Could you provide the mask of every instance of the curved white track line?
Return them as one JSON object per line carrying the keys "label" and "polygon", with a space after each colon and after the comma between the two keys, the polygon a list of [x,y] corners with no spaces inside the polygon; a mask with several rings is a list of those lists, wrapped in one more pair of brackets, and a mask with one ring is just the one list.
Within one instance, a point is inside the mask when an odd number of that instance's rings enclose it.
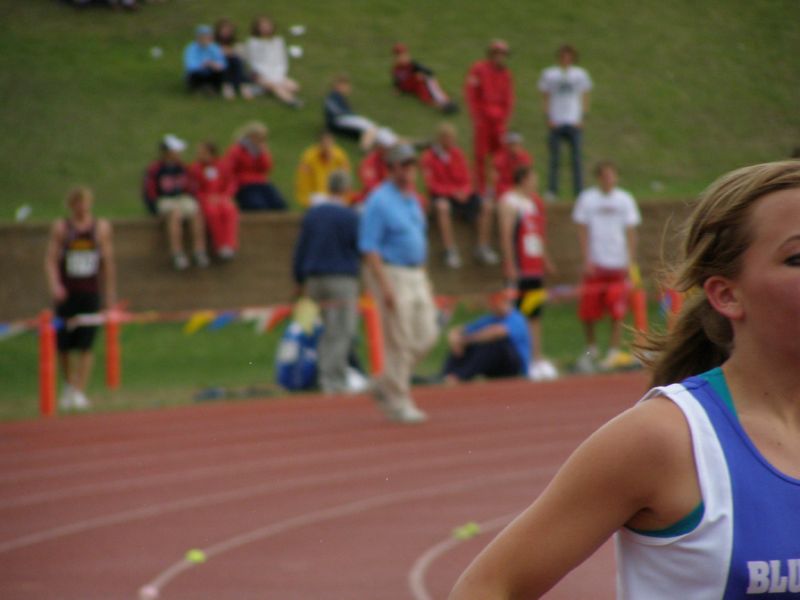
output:
{"label": "curved white track line", "polygon": [[[414,563],[408,575],[408,584],[414,600],[435,600],[428,591],[425,582],[426,574],[433,562],[463,542],[462,540],[452,537],[445,539],[426,550]],[[480,534],[490,533],[501,529],[520,513],[518,511],[489,520],[478,524]]]}
{"label": "curved white track line", "polygon": [[461,455],[455,457],[429,458],[407,463],[391,468],[381,465],[339,473],[321,475],[311,475],[289,479],[276,483],[266,483],[200,496],[194,496],[176,501],[147,506],[75,522],[22,536],[0,543],[0,553],[6,552],[75,534],[113,525],[117,525],[188,509],[209,506],[231,501],[244,499],[259,495],[291,490],[299,488],[332,483],[340,484],[370,476],[384,477],[387,473],[391,474],[428,468],[432,466],[447,467],[471,461],[476,463],[514,456],[521,456],[542,453],[549,454],[556,448],[571,448],[572,444],[557,440],[550,443],[533,447],[519,447],[509,450],[487,451]]}
{"label": "curved white track line", "polygon": [[[554,472],[554,468],[546,467],[534,467],[503,474],[456,482],[378,496],[301,514],[230,538],[204,549],[206,560],[253,542],[260,541],[294,529],[353,515],[381,507],[443,495],[461,492],[492,484],[532,478]],[[165,586],[179,575],[197,565],[184,559],[169,566],[140,589],[155,591],[159,597]]]}

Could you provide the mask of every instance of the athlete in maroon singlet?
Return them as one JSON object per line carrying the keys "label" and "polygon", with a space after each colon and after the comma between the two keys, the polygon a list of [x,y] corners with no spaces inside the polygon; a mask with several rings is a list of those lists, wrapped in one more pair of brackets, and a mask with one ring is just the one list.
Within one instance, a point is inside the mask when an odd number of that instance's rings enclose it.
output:
{"label": "athlete in maroon singlet", "polygon": [[[109,223],[92,215],[93,194],[89,188],[79,187],[72,190],[67,196],[68,218],[57,220],[52,228],[45,261],[45,271],[50,291],[54,301],[56,315],[60,321],[57,336],[60,363],[65,380],[59,405],[64,409],[76,408],[83,409],[89,406],[85,393],[92,366],[92,348],[96,327],[74,327],[69,320],[79,314],[92,314],[100,312],[102,296],[107,307],[113,306],[116,300],[116,280],[113,260],[112,231]],[[73,362],[71,352],[77,352],[77,360]]]}

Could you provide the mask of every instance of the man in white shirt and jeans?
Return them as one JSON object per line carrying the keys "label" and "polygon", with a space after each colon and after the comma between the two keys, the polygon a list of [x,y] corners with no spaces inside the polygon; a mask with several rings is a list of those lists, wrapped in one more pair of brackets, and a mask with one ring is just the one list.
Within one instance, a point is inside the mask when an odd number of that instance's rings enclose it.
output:
{"label": "man in white shirt and jeans", "polygon": [[642,221],[634,198],[628,192],[617,187],[618,175],[616,166],[611,161],[601,161],[594,170],[599,185],[585,190],[579,195],[572,213],[573,220],[578,226],[579,239],[583,260],[583,277],[580,293],[579,317],[583,324],[587,345],[586,351],[578,362],[579,371],[592,371],[598,355],[595,334],[595,324],[607,312],[611,318],[611,331],[608,353],[599,366],[611,369],[620,356],[621,323],[627,312],[630,286],[629,275],[632,266],[636,264],[637,227]]}
{"label": "man in white shirt and jeans", "polygon": [[561,139],[565,140],[570,144],[574,193],[576,197],[583,189],[581,157],[583,117],[588,111],[592,82],[587,71],[576,65],[579,55],[572,45],[562,45],[557,52],[558,64],[547,68],[543,71],[538,83],[538,87],[542,94],[544,111],[547,117],[549,132],[548,136],[549,166],[548,188],[544,198],[553,202],[558,196],[558,177]]}

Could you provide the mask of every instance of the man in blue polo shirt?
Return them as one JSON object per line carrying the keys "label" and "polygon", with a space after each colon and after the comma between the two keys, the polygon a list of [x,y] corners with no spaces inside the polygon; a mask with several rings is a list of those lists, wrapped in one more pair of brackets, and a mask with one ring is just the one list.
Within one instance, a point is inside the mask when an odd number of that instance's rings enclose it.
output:
{"label": "man in blue polo shirt", "polygon": [[442,371],[446,382],[466,381],[478,376],[483,376],[488,378],[522,376],[526,375],[531,353],[530,349],[531,345],[526,318],[511,304],[512,296],[505,290],[496,293],[491,298],[491,313],[463,326],[452,329],[448,335],[450,353]]}
{"label": "man in blue polo shirt", "polygon": [[398,144],[387,152],[388,178],[367,197],[359,228],[359,246],[367,268],[367,282],[377,302],[382,323],[385,347],[385,369],[374,384],[374,394],[379,406],[390,420],[403,423],[419,423],[427,420],[427,415],[417,407],[410,393],[410,382],[414,366],[435,344],[438,334],[435,304],[425,266],[427,255],[426,220],[414,191],[417,163],[416,153],[410,145]]}

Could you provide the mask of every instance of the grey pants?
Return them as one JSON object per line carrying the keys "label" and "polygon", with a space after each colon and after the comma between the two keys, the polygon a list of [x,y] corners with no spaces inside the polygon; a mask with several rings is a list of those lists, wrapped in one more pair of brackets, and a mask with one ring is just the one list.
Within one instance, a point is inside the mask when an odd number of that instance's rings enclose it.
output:
{"label": "grey pants", "polygon": [[306,293],[320,305],[324,329],[318,347],[319,385],[325,393],[339,393],[347,390],[348,355],[356,332],[358,318],[357,307],[359,280],[353,276],[330,275],[309,277],[306,282]]}

